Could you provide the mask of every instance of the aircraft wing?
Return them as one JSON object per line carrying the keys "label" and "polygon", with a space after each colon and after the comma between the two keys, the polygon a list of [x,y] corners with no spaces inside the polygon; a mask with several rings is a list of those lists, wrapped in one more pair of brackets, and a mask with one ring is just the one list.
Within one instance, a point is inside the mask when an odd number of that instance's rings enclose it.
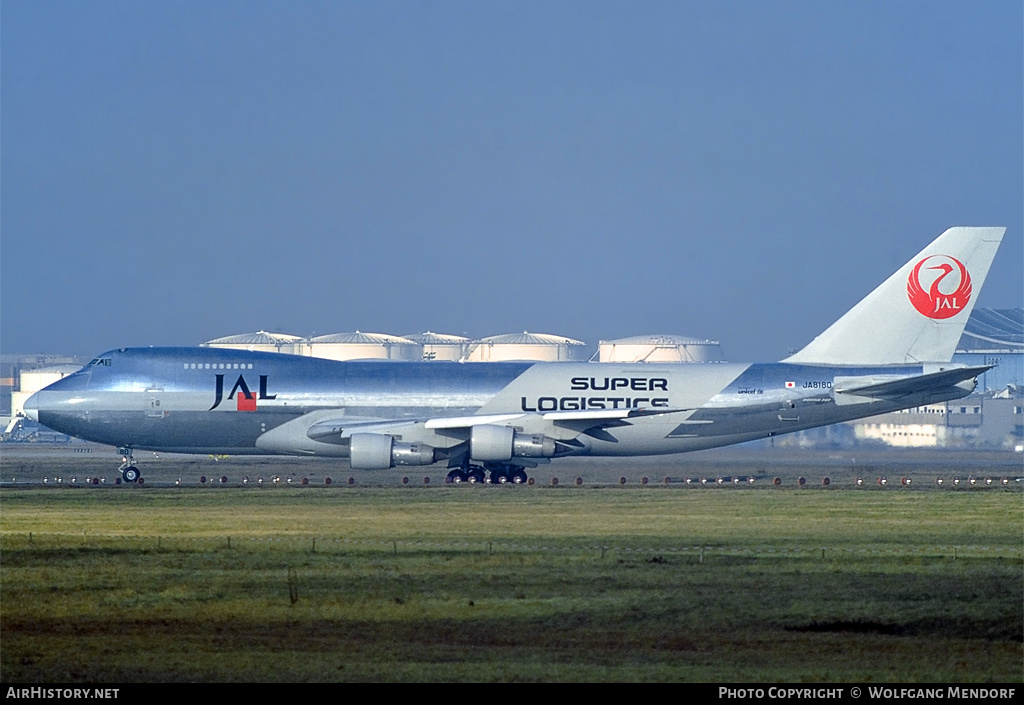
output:
{"label": "aircraft wing", "polygon": [[557,423],[561,423],[581,421],[588,422],[599,422],[605,420],[634,418],[692,411],[694,409],[669,408],[657,407],[659,408],[642,407],[644,408],[599,410],[587,411],[562,411],[544,412],[540,414],[543,419]]}
{"label": "aircraft wing", "polygon": [[371,420],[354,422],[351,418],[344,417],[332,418],[320,418],[305,431],[309,438],[322,441],[338,437],[343,428],[346,434],[376,432],[380,433],[399,432],[401,428],[423,422],[423,428],[433,430],[467,430],[479,425],[505,425],[517,420],[541,420],[566,428],[575,429],[579,432],[592,427],[623,425],[626,419],[683,412],[693,409],[659,408],[644,408],[579,411],[558,411],[535,413],[528,412],[524,413],[492,414],[432,418],[425,421],[417,420]]}
{"label": "aircraft wing", "polygon": [[483,414],[424,419],[373,419],[348,417],[331,410],[314,411],[265,433],[258,439],[257,446],[267,451],[309,455],[348,455],[354,467],[368,469],[397,464],[429,464],[437,460],[447,459],[451,468],[464,464],[472,452],[474,459],[532,467],[548,462],[551,457],[577,453],[587,446],[577,438],[582,435],[609,442],[619,441],[605,429],[630,425],[630,419],[648,416],[675,413],[689,410],[659,407],[584,411],[520,412]]}

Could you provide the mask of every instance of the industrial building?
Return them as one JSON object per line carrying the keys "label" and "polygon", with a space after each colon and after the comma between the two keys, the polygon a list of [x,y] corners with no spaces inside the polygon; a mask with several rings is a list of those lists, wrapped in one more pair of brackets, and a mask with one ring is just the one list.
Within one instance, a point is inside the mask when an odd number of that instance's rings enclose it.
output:
{"label": "industrial building", "polygon": [[997,365],[980,377],[978,389],[982,392],[1002,392],[1010,388],[1024,386],[1024,308],[1011,309],[975,309],[967,323],[952,361],[973,366]]}
{"label": "industrial building", "polygon": [[[78,364],[61,364],[33,368],[20,371],[18,390],[11,392],[11,398],[12,418],[21,415],[24,403],[31,395],[68,375],[72,374],[82,367]],[[9,421],[4,428],[10,426]]]}
{"label": "industrial building", "polygon": [[1024,442],[1024,396],[1007,394],[1003,396],[975,395],[959,400],[876,416],[853,423],[855,437],[862,441],[875,441],[897,447],[1015,447]]}
{"label": "industrial building", "polygon": [[33,393],[71,371],[79,369],[87,360],[73,356],[49,355],[5,355],[0,360],[0,429],[7,427],[12,417],[21,411],[23,402]]}

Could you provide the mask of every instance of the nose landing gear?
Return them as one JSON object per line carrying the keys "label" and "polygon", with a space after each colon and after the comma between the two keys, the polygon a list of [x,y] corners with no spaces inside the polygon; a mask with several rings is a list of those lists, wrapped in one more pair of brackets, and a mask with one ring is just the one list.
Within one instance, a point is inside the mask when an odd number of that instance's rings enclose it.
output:
{"label": "nose landing gear", "polygon": [[127,483],[134,483],[139,481],[141,474],[137,467],[137,462],[133,457],[133,449],[129,447],[120,447],[118,450],[122,457],[123,461],[118,469],[121,473],[123,481]]}

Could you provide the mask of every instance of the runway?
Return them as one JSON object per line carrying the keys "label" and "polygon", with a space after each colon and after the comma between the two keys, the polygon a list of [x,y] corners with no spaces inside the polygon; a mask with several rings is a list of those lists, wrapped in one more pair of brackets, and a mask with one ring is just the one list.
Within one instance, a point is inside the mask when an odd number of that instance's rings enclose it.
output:
{"label": "runway", "polygon": [[[752,487],[814,489],[1024,489],[1024,458],[1019,452],[992,450],[878,449],[832,450],[780,447],[760,443],[685,454],[639,458],[563,458],[528,470],[531,487],[609,486],[696,489]],[[209,488],[223,486],[314,488],[375,487],[444,487],[447,468],[443,465],[397,468],[384,471],[352,471],[344,460],[279,456],[240,456],[218,457],[138,451],[136,455],[143,478],[142,487]],[[117,471],[121,458],[113,447],[81,442],[63,444],[5,443],[0,450],[0,484],[9,486],[100,487],[126,487]]]}

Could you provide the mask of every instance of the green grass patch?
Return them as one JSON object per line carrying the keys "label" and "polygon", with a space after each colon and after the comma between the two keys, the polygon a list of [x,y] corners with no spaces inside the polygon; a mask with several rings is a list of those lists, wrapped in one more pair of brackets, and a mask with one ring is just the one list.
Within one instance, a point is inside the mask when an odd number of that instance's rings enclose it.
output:
{"label": "green grass patch", "polygon": [[1024,603],[1020,498],[1015,493],[907,493],[762,491],[694,492],[661,489],[464,487],[427,489],[5,490],[0,498],[0,676],[6,682],[430,680],[827,682],[872,681],[1020,681]]}

